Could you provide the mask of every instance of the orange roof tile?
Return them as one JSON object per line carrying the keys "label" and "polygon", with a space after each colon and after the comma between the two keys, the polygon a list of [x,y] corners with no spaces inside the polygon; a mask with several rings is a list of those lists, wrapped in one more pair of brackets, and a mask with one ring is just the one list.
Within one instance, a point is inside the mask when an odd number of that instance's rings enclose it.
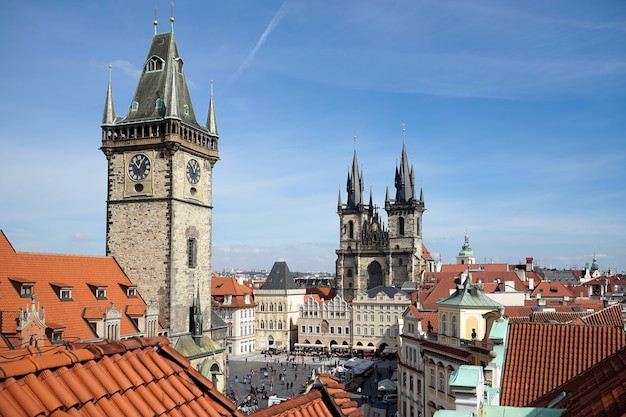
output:
{"label": "orange roof tile", "polygon": [[252,414],[253,417],[330,417],[335,416],[364,417],[364,412],[358,408],[358,403],[352,400],[349,393],[345,391],[345,386],[337,381],[339,379],[327,374],[321,374],[309,388],[309,391],[297,397],[272,406],[266,409],[259,410]]}
{"label": "orange roof tile", "polygon": [[192,367],[189,361],[173,349],[166,338],[134,338],[123,341],[86,344],[74,344],[51,347],[46,350],[20,349],[20,356],[9,359],[0,356],[0,416],[55,416],[59,415],[86,416],[123,416],[186,415],[219,417],[232,416],[243,417],[234,404],[214,388],[213,384]]}
{"label": "orange roof tile", "polygon": [[[253,296],[253,290],[247,286],[239,284],[235,278],[227,277],[213,277],[211,281],[212,289],[211,296],[212,294],[213,301],[222,307],[230,307],[234,308],[241,307],[252,307],[256,306]],[[231,295],[231,300],[229,304],[223,304],[224,296]],[[246,295],[250,298],[249,303],[246,304],[245,299]]]}
{"label": "orange roof tile", "polygon": [[574,298],[574,294],[562,283],[559,281],[543,281],[536,286],[531,293],[531,297],[536,298],[539,294],[543,298],[562,298],[566,297],[570,298]]}
{"label": "orange roof tile", "polygon": [[[16,252],[0,229],[0,293],[2,316],[2,326],[0,330],[4,335],[12,321],[14,316],[5,319],[5,315],[12,315],[33,300],[29,298],[23,298],[19,292],[19,285],[14,282],[17,276],[23,282],[34,282],[32,293],[38,306],[45,306],[45,314],[46,322],[53,322],[65,326],[63,338],[67,340],[89,340],[97,337],[83,315],[83,311],[87,305],[94,310],[89,310],[88,317],[97,318],[92,315],[111,307],[112,302],[124,313],[127,306],[142,304],[145,308],[145,303],[141,296],[129,297],[122,286],[133,286],[113,257],[43,254]],[[130,318],[126,314],[122,315],[120,331],[121,335],[134,334],[138,331]],[[106,299],[98,299],[87,283],[96,283],[106,287]],[[65,287],[71,287],[71,300],[61,300],[58,288],[59,282]]]}
{"label": "orange roof tile", "polygon": [[505,363],[503,371],[501,405],[508,406],[526,406],[538,398],[612,354],[626,346],[626,332],[618,327],[598,326],[580,326],[565,324],[531,323],[511,323]]}
{"label": "orange roof tile", "polygon": [[[533,402],[531,406],[544,408],[549,406],[559,409],[566,408],[561,417],[573,417],[578,416],[595,417],[624,415],[626,411],[626,349],[623,349],[614,354],[610,355],[587,370]],[[562,398],[562,393],[566,393],[566,397]]]}

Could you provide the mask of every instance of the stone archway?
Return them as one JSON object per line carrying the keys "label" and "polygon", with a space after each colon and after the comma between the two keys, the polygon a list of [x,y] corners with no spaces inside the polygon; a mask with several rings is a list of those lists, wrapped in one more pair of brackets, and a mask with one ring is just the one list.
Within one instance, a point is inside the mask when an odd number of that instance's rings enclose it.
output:
{"label": "stone archway", "polygon": [[367,268],[368,275],[367,290],[371,289],[377,286],[383,286],[383,273],[381,265],[378,261],[374,261],[369,264]]}

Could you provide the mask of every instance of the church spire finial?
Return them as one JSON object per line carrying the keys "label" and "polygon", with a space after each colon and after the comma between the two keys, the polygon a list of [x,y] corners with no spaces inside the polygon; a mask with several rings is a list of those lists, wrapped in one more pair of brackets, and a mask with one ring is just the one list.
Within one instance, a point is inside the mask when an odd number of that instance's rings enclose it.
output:
{"label": "church spire finial", "polygon": [[173,12],[174,4],[172,1],[170,4],[171,14],[170,19],[171,27],[171,31],[173,34],[174,30],[174,19]]}
{"label": "church spire finial", "polygon": [[210,97],[209,108],[207,118],[207,122],[206,126],[210,134],[218,136],[217,124],[214,106],[213,80],[210,80]]}
{"label": "church spire finial", "polygon": [[402,126],[402,136],[403,146],[405,143],[405,138],[406,130],[405,123],[403,123]]}
{"label": "church spire finial", "polygon": [[109,78],[107,90],[103,115],[102,121],[102,125],[113,125],[115,122],[115,114],[113,97],[112,88],[112,65],[109,64]]}
{"label": "church spire finial", "polygon": [[157,6],[155,6],[154,9],[154,18],[153,22],[154,28],[154,35],[157,35],[157,27],[158,23],[157,16]]}

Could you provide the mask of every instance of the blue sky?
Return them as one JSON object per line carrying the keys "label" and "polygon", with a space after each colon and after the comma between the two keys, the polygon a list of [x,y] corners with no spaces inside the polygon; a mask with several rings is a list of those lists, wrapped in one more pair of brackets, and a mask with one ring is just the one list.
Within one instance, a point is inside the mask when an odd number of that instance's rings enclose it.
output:
{"label": "blue sky", "polygon": [[[419,1],[415,0],[363,1],[176,1],[174,28],[198,121],[204,121],[213,79],[221,158],[214,170],[213,268],[270,269],[275,260],[286,259],[291,270],[333,271],[340,231],[336,208],[339,189],[346,202],[346,179],[355,144],[365,181],[367,198],[371,189],[375,204],[383,206],[386,186],[393,190],[393,175],[401,150],[405,124],[407,152],[425,196],[424,241],[433,255],[453,264],[467,233],[479,262],[518,262],[531,255],[539,266],[582,267],[596,255],[602,269],[626,270],[626,4],[622,1]],[[110,64],[117,115],[126,115],[153,33],[153,6],[157,5],[158,32],[169,31],[170,2],[108,1],[30,1],[5,4],[0,19],[5,62],[0,68],[2,128],[0,132],[0,227],[18,251],[104,255],[107,163],[100,150],[100,128]]]}

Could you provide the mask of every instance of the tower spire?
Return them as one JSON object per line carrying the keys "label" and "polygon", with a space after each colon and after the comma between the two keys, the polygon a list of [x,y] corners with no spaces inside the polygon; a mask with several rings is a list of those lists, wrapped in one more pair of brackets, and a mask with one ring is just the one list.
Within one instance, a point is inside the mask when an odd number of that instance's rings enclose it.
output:
{"label": "tower spire", "polygon": [[102,124],[103,126],[108,125],[113,125],[115,122],[115,114],[113,97],[112,88],[112,65],[109,65],[109,78],[104,110],[103,115]]}
{"label": "tower spire", "polygon": [[158,23],[157,16],[157,9],[158,9],[155,5],[154,10],[154,18],[153,22],[154,30],[154,35],[157,35],[157,27]]}
{"label": "tower spire", "polygon": [[218,136],[217,124],[216,119],[214,107],[213,81],[214,80],[210,80],[210,99],[206,126],[208,130],[211,135]]}
{"label": "tower spire", "polygon": [[173,12],[174,4],[172,1],[170,4],[171,14],[170,18],[171,28],[171,32],[174,33],[174,19]]}
{"label": "tower spire", "polygon": [[415,199],[415,184],[413,168],[409,164],[406,151],[405,138],[405,128],[403,125],[403,142],[400,166],[396,170],[395,178],[396,194],[396,202],[408,202],[412,199]]}
{"label": "tower spire", "polygon": [[355,208],[363,204],[363,183],[362,174],[359,170],[356,149],[356,135],[355,133],[354,138],[355,147],[354,145],[354,153],[352,165],[352,169],[348,176],[347,186],[348,198],[347,206],[350,208]]}

